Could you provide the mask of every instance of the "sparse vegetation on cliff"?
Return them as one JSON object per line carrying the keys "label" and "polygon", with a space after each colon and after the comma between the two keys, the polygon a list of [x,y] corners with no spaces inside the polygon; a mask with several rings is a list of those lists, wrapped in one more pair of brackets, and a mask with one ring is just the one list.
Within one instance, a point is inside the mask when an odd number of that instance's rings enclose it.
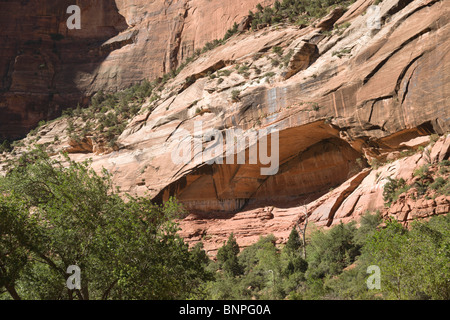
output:
{"label": "sparse vegetation on cliff", "polygon": [[353,3],[353,0],[317,0],[313,1],[303,0],[286,0],[280,1],[276,0],[273,6],[263,7],[261,4],[257,5],[256,12],[249,11],[249,15],[253,18],[251,26],[253,30],[255,30],[270,25],[272,25],[284,22],[293,24],[302,25],[308,24],[314,20],[323,16],[328,13],[329,10],[339,5],[345,7]]}
{"label": "sparse vegetation on cliff", "polygon": [[450,167],[450,161],[445,160],[435,165],[425,164],[414,171],[414,180],[408,184],[404,179],[394,179],[389,176],[388,181],[384,186],[383,195],[386,207],[389,207],[403,194],[410,192],[412,197],[417,200],[417,199],[425,197],[427,199],[431,199],[441,195],[447,196],[450,195],[450,181],[449,177]]}
{"label": "sparse vegetation on cliff", "polygon": [[[139,111],[146,98],[151,97],[159,82],[150,82],[145,80],[141,83],[124,90],[109,94],[106,94],[100,91],[93,96],[89,107],[83,109],[79,106],[75,109],[68,109],[63,112],[63,117],[68,118],[68,127],[67,131],[72,140],[79,141],[90,135],[96,141],[101,142],[110,148],[114,148],[116,139],[124,130],[129,120],[135,116]],[[75,125],[77,119],[81,120]]]}
{"label": "sparse vegetation on cliff", "polygon": [[405,192],[409,189],[409,186],[407,186],[405,180],[402,178],[398,179],[394,179],[390,177],[389,177],[387,182],[384,187],[383,196],[385,202],[387,206],[390,206],[393,202],[397,200],[399,195]]}
{"label": "sparse vegetation on cliff", "polygon": [[[154,81],[150,82],[146,80],[127,89],[112,93],[97,92],[91,99],[89,106],[85,108],[66,109],[62,115],[68,117],[68,134],[73,141],[79,142],[88,137],[104,148],[111,150],[117,148],[117,139],[125,129],[129,120],[138,113],[146,98],[151,97],[151,102],[159,99],[158,92],[162,90],[168,81],[176,77],[186,66],[194,61],[201,55],[223,44],[231,37],[239,32],[238,24],[234,23],[232,27],[227,31],[222,39],[218,39],[208,42],[201,49],[196,49],[192,55],[179,64],[177,68],[170,71]],[[274,6],[264,8],[258,4],[256,13],[250,12],[252,26],[269,25],[281,22],[294,23],[293,17],[299,21],[311,21],[326,14],[329,9],[337,5],[350,5],[351,0],[316,1],[311,3],[300,0],[275,1]],[[286,67],[293,54],[292,50],[283,56],[283,48],[275,46],[271,49],[276,57],[270,57],[272,67]],[[215,74],[208,74],[212,78],[219,77],[217,84],[223,83],[224,78],[231,74],[233,70],[220,70]],[[237,73],[248,79],[250,75],[249,65],[243,65],[236,69]],[[59,34],[52,34],[51,38],[55,41],[59,41],[64,37]],[[276,74],[270,70],[263,75],[268,78],[272,78]],[[31,130],[30,134],[35,135],[43,124],[39,124],[35,129]],[[239,97],[236,93],[232,93],[232,101],[237,102]],[[188,77],[186,83],[191,83],[196,80]],[[256,68],[254,73],[261,74],[261,70]],[[3,148],[2,151],[10,151],[10,149]]]}
{"label": "sparse vegetation on cliff", "polygon": [[8,140],[4,140],[0,145],[0,154],[4,152],[10,152],[12,149],[12,147],[9,141]]}

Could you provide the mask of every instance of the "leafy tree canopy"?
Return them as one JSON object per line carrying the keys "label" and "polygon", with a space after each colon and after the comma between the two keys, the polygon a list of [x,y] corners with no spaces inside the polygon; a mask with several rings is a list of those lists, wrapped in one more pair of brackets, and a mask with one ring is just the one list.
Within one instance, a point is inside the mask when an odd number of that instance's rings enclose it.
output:
{"label": "leafy tree canopy", "polygon": [[[127,196],[125,200],[114,192],[110,175],[104,170],[100,175],[93,171],[88,161],[80,163],[72,161],[66,156],[58,160],[50,159],[42,150],[38,149],[23,156],[0,182],[0,275],[0,287],[16,299],[182,299],[198,293],[198,283],[212,277],[205,269],[207,259],[201,248],[190,251],[187,245],[177,234],[178,226],[172,221],[184,213],[182,207],[173,199],[163,205],[154,205],[148,198]],[[68,290],[66,286],[67,269],[71,264],[81,268],[81,290]]]}

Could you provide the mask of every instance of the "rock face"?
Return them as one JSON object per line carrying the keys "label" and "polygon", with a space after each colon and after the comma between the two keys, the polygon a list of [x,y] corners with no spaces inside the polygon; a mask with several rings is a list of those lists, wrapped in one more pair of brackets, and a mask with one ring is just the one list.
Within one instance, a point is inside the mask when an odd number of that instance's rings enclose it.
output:
{"label": "rock face", "polygon": [[[408,223],[417,218],[424,218],[437,214],[447,213],[450,196],[430,194],[418,194],[414,187],[404,194],[387,209],[384,205],[383,192],[384,186],[390,179],[404,179],[407,185],[413,186],[417,179],[414,173],[424,165],[432,166],[448,158],[449,147],[445,144],[450,140],[450,135],[445,135],[435,144],[426,149],[411,156],[405,157],[373,170],[353,189],[344,198],[335,210],[328,210],[326,206],[340,197],[345,184],[309,205],[310,219],[320,225],[328,226],[341,222],[347,222],[359,217],[367,212],[374,212],[378,210],[385,216],[392,216],[403,222]],[[443,178],[448,180],[448,173],[442,173]],[[445,154],[446,156],[439,158],[438,154]],[[437,171],[436,165],[432,170]],[[325,212],[330,214],[324,216]]]}
{"label": "rock face", "polygon": [[[384,211],[383,188],[389,177],[402,177],[411,183],[414,170],[426,161],[439,162],[449,157],[450,105],[449,82],[450,40],[449,9],[445,1],[405,1],[385,0],[379,4],[379,26],[372,24],[371,1],[359,0],[335,23],[332,32],[314,24],[308,27],[277,26],[234,36],[224,44],[202,55],[167,83],[156,100],[149,99],[118,139],[119,149],[111,153],[90,149],[89,143],[74,145],[64,138],[58,146],[62,149],[74,148],[73,160],[92,158],[95,169],[106,168],[123,192],[148,196],[159,202],[176,195],[192,215],[181,222],[182,234],[191,244],[202,239],[212,255],[233,230],[240,245],[245,246],[272,232],[283,242],[292,228],[306,214],[318,226],[328,227],[336,223],[357,220],[364,212],[379,210],[406,223],[417,216],[425,217],[448,210],[448,197],[412,206],[406,198],[400,198],[391,211]],[[115,87],[114,71],[123,84],[131,80],[124,75],[142,75],[143,70],[153,70],[156,62],[151,58],[137,64],[137,47],[146,50],[152,45],[144,40],[152,36],[143,26],[161,26],[157,34],[164,34],[166,20],[151,24],[159,16],[152,10],[153,14],[133,15],[148,5],[143,1],[127,6],[128,1],[118,2],[118,7],[130,28],[107,43],[136,41],[110,53],[97,70],[96,79],[89,88],[95,92],[100,82]],[[190,50],[209,36],[196,36],[193,17],[202,17],[201,12],[214,12],[215,2],[203,2],[209,11],[186,9],[186,2],[177,1],[167,7],[164,14],[183,19],[183,23],[173,25],[174,34],[191,35],[161,43],[157,49],[163,62],[162,72],[187,55]],[[267,138],[268,150],[276,150],[278,166],[272,176],[261,173],[271,165],[260,154],[252,164],[251,155],[253,148],[260,150],[264,140],[252,140],[255,132],[272,132]],[[234,158],[242,150],[245,161],[240,164],[227,160],[222,164],[213,161],[235,146],[235,141],[223,139],[230,130],[239,130],[237,141],[247,137],[251,143],[232,152]],[[44,126],[36,142],[40,144],[51,141],[56,132],[64,131],[64,119]],[[173,157],[187,139],[191,148],[187,162],[175,162]],[[432,134],[443,135],[428,153],[417,149],[429,143],[422,138]],[[275,51],[273,47],[281,47],[288,66],[284,67]],[[222,1],[220,16],[228,14],[226,2]],[[418,154],[396,160],[399,156],[415,150]],[[321,21],[334,22],[342,13]],[[384,164],[378,169],[374,169],[377,162]],[[201,139],[199,148],[195,149],[197,139]]]}
{"label": "rock face", "polygon": [[[376,34],[370,36],[365,16],[356,16],[343,34],[326,37],[313,27],[301,29],[289,28],[258,32],[240,36],[207,54],[182,71],[169,86],[179,91],[177,95],[166,94],[147,117],[131,123],[119,140],[123,147],[118,153],[97,158],[99,162],[117,173],[117,180],[127,191],[140,193],[144,191],[162,201],[175,194],[191,209],[202,211],[236,211],[248,204],[268,205],[316,197],[341,184],[360,170],[357,159],[361,158],[385,160],[387,154],[402,149],[401,143],[428,133],[443,133],[449,129],[448,114],[449,97],[447,86],[449,76],[448,65],[448,36],[449,26],[442,14],[443,2],[414,2],[401,9],[395,1],[383,3],[381,10],[391,17]],[[271,128],[279,131],[279,173],[268,177],[260,174],[261,165],[242,164],[207,165],[205,160],[180,165],[168,160],[179,143],[175,130],[184,129],[194,136],[196,121],[202,121],[204,132],[238,128],[249,134],[252,129]],[[272,57],[268,54],[257,60],[252,55],[258,52],[269,52],[273,46],[283,46],[287,52],[302,40],[317,43],[320,55],[314,63],[286,81],[274,80],[269,83],[252,73],[248,78],[235,72],[217,86],[217,80],[206,77],[206,71],[213,72],[218,69],[235,70],[227,64],[249,65],[264,70]],[[140,180],[140,170],[151,157],[151,166],[147,166],[144,174],[148,188],[136,188],[133,181]],[[231,99],[231,90],[240,90],[238,103]],[[340,58],[333,53],[352,48],[348,54]],[[186,87],[185,79],[194,75],[197,80]],[[197,109],[209,112],[196,113]],[[135,157],[130,157],[130,147]]]}
{"label": "rock face", "polygon": [[326,16],[317,23],[316,27],[322,30],[328,30],[332,29],[336,21],[340,18],[341,18],[345,11],[344,8],[338,7],[334,9]]}
{"label": "rock face", "polygon": [[[398,179],[403,178],[409,186],[418,180],[414,172],[425,164],[430,165],[431,176],[436,176],[438,169],[437,164],[448,158],[450,133],[440,139],[433,145],[421,152],[397,160],[375,169],[365,169],[326,194],[311,202],[299,200],[295,205],[287,206],[270,206],[254,208],[249,207],[235,214],[223,214],[213,213],[205,214],[193,213],[181,222],[181,234],[187,242],[193,244],[202,241],[206,250],[213,256],[228,238],[229,234],[233,232],[240,247],[246,247],[256,242],[261,235],[275,234],[280,244],[286,242],[293,227],[305,223],[305,212],[308,216],[308,224],[326,228],[341,223],[358,222],[361,216],[368,212],[372,213],[379,211],[384,218],[396,219],[406,225],[416,219],[429,217],[450,212],[450,196],[436,194],[431,188],[426,194],[420,195],[414,186],[400,197],[388,209],[383,199],[383,189],[389,178]],[[446,172],[441,175],[448,181],[450,174],[450,167],[447,163]]]}
{"label": "rock face", "polygon": [[103,42],[127,28],[125,20],[118,12],[115,2],[111,0],[93,2],[85,0],[76,2],[81,8],[82,26],[81,30],[69,30],[65,24],[70,15],[65,13],[73,1],[41,1],[33,0],[31,1],[2,1],[0,13],[0,45],[2,49],[0,53],[0,75],[1,79],[0,98],[0,138],[16,138],[24,135],[41,120],[53,118],[61,113],[61,109],[79,102],[87,85],[91,83],[93,74],[98,65],[105,59],[110,50],[99,52],[98,47]]}
{"label": "rock face", "polygon": [[316,45],[305,41],[301,41],[293,50],[292,57],[289,62],[288,69],[285,75],[285,79],[289,78],[298,72],[305,69],[317,59],[319,55],[318,49]]}
{"label": "rock face", "polygon": [[209,41],[223,37],[225,33],[235,22],[239,23],[260,0],[239,0],[211,1],[206,0],[156,1],[133,0],[77,1],[77,5],[81,8],[81,30],[69,30],[65,24],[70,15],[65,12],[74,1],[31,1],[1,1],[0,20],[0,76],[2,81],[0,91],[0,139],[22,137],[41,120],[48,120],[60,115],[62,109],[86,102],[83,98],[100,90],[113,91],[127,87],[141,80],[161,76],[172,69]]}

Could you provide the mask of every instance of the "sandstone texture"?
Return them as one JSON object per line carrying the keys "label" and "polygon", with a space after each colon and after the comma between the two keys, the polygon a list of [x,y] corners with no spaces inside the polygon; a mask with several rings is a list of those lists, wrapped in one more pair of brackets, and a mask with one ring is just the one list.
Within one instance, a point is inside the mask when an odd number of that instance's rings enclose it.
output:
{"label": "sandstone texture", "polygon": [[259,2],[268,5],[274,1],[246,0],[230,0],[220,1],[198,0],[163,1],[125,0],[79,1],[75,2],[81,9],[81,30],[69,30],[65,24],[70,15],[65,12],[74,1],[32,1],[1,1],[0,6],[0,75],[1,79],[0,96],[0,139],[22,137],[41,120],[50,120],[60,115],[63,109],[86,103],[85,97],[100,90],[117,91],[142,80],[158,77],[176,67],[197,49],[201,49],[206,42],[223,37],[226,31],[235,23],[240,23]]}
{"label": "sandstone texture", "polygon": [[41,120],[53,118],[61,114],[61,110],[82,101],[83,93],[87,86],[91,84],[97,65],[103,61],[110,51],[105,50],[101,53],[98,49],[103,42],[120,33],[128,28],[124,17],[119,14],[114,0],[96,1],[81,0],[76,3],[82,8],[82,28],[78,30],[69,30],[65,24],[70,15],[65,12],[74,1],[34,1],[2,1],[0,12],[0,75],[1,79],[0,96],[0,139],[22,137]]}
{"label": "sandstone texture", "polygon": [[[259,237],[272,233],[282,242],[286,240],[293,226],[304,222],[305,216],[318,227],[329,227],[341,222],[357,221],[362,214],[379,210],[385,217],[394,217],[407,224],[414,219],[448,212],[449,196],[442,196],[418,201],[418,195],[411,190],[386,209],[383,197],[383,186],[392,178],[403,178],[408,183],[415,182],[414,171],[425,164],[436,165],[449,158],[450,148],[450,69],[450,9],[447,1],[428,0],[406,1],[386,0],[380,3],[380,26],[373,26],[369,0],[358,0],[345,12],[337,10],[309,27],[277,26],[235,35],[224,44],[203,54],[167,83],[157,99],[147,100],[136,117],[131,120],[117,142],[118,148],[112,152],[94,146],[87,140],[75,145],[64,134],[67,125],[64,119],[42,126],[36,144],[52,143],[55,151],[66,150],[75,161],[92,158],[95,169],[106,168],[113,176],[113,181],[123,191],[163,201],[175,195],[191,214],[181,222],[181,234],[190,244],[202,240],[212,256],[233,231],[242,247],[253,244]],[[135,77],[166,72],[204,42],[221,36],[234,21],[239,21],[259,1],[199,1],[177,2],[162,6],[144,1],[117,1],[118,11],[129,26],[114,41],[135,41],[112,51],[96,69],[96,80],[84,87],[93,92],[105,85],[112,89],[119,83],[131,83]],[[202,159],[193,151],[189,163],[174,163],[172,154],[186,137],[179,134],[181,130],[190,133],[190,138],[200,137],[195,131],[200,121],[203,133],[219,132],[224,136],[228,130],[241,130],[240,138],[249,137],[256,131],[270,130],[269,144],[276,131],[279,138],[279,168],[273,176],[260,173],[269,166],[258,158],[256,164],[249,164],[251,147],[261,147],[262,141],[254,141],[242,149],[246,164],[208,162],[225,153],[234,143],[228,143],[217,153],[210,152],[218,141],[209,139],[201,142]],[[282,59],[274,52],[273,47],[282,47],[285,64],[275,65],[272,61]],[[222,22],[206,26],[209,14]],[[52,142],[57,134],[61,137],[56,144]]]}
{"label": "sandstone texture", "polygon": [[[384,186],[391,178],[396,179],[403,178],[408,185],[413,185],[417,178],[413,173],[425,164],[430,165],[432,172],[437,170],[436,164],[441,162],[444,157],[448,159],[450,135],[446,135],[435,143],[430,145],[429,149],[388,163],[376,169],[365,169],[326,194],[313,201],[300,201],[296,204],[288,207],[278,206],[270,206],[255,208],[250,207],[232,215],[215,213],[211,214],[192,214],[180,222],[182,229],[180,233],[188,243],[194,244],[201,240],[204,244],[205,248],[213,257],[226,240],[232,231],[241,247],[246,247],[254,243],[263,235],[274,234],[280,243],[286,242],[293,227],[304,224],[306,215],[308,220],[309,232],[316,227],[327,228],[340,223],[358,222],[363,214],[379,212],[386,219],[395,219],[407,225],[417,219],[425,219],[431,216],[442,214],[447,214],[450,210],[450,195],[441,195],[431,192],[424,195],[419,195],[414,187],[403,194],[390,207],[386,207],[383,198],[383,192]],[[435,157],[429,158],[429,151],[437,155],[446,154],[443,158]],[[448,182],[450,174],[450,168],[447,164],[447,172],[443,175]]]}

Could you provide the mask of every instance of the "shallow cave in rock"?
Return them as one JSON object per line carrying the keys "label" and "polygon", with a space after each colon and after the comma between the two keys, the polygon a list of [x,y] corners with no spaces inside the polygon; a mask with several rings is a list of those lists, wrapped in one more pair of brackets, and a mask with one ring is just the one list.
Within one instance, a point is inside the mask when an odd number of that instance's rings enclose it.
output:
{"label": "shallow cave in rock", "polygon": [[[161,191],[155,200],[161,202],[174,195],[190,212],[201,213],[216,212],[229,213],[255,206],[269,206],[288,207],[294,205],[298,205],[304,201],[312,201],[326,193],[331,189],[338,186],[362,169],[361,164],[356,160],[362,156],[345,141],[339,138],[332,128],[322,123],[316,123],[302,128],[290,128],[279,133],[279,167],[277,173],[273,175],[262,175],[260,170],[263,166],[258,159],[258,164],[204,164],[200,165]],[[247,149],[247,159],[249,150]]]}

